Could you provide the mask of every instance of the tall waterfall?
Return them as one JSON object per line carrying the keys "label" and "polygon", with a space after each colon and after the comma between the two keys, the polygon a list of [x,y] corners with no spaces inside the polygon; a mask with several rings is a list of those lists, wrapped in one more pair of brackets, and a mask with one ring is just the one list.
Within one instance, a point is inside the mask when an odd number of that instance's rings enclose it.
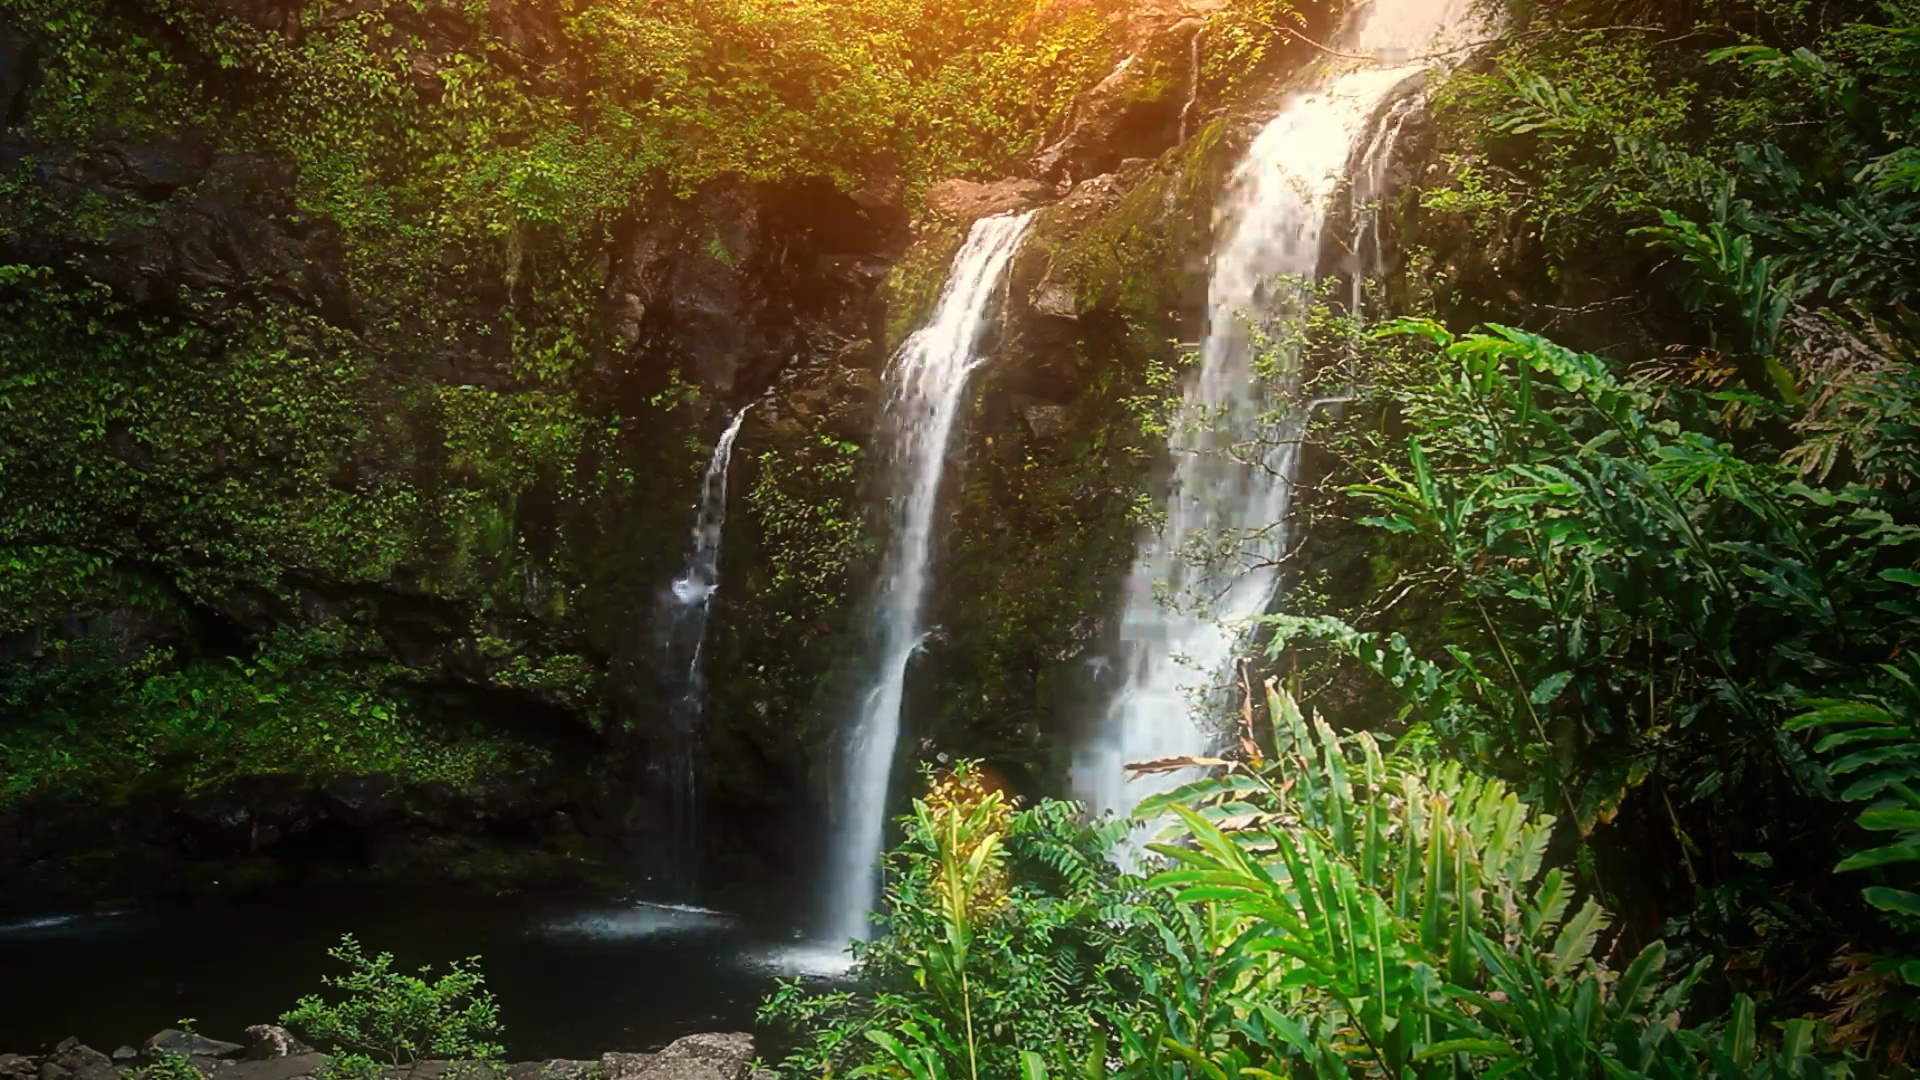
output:
{"label": "tall waterfall", "polygon": [[991,216],[977,222],[951,265],[949,277],[932,319],[906,341],[889,366],[881,443],[887,466],[885,490],[893,515],[889,547],[876,599],[878,666],[853,731],[832,841],[829,939],[835,943],[867,936],[867,916],[877,897],[877,867],[883,846],[890,775],[898,739],[904,682],[909,661],[924,638],[923,614],[938,497],[951,434],[969,376],[978,364],[994,301],[1033,214]]}
{"label": "tall waterfall", "polygon": [[1377,118],[1401,88],[1425,72],[1426,57],[1468,26],[1468,0],[1375,0],[1351,16],[1337,51],[1375,60],[1333,61],[1292,95],[1252,144],[1217,211],[1205,334],[1197,368],[1183,390],[1182,423],[1170,441],[1175,464],[1162,528],[1141,538],[1128,586],[1120,633],[1123,685],[1109,706],[1100,730],[1075,765],[1075,787],[1094,810],[1126,814],[1143,798],[1194,779],[1186,772],[1164,773],[1128,783],[1125,764],[1207,753],[1221,737],[1208,723],[1227,700],[1234,657],[1250,619],[1265,612],[1275,597],[1305,409],[1289,401],[1299,386],[1298,356],[1267,331],[1304,307],[1304,291],[1321,264],[1326,216],[1355,158],[1364,161],[1355,189],[1378,181],[1366,172]]}
{"label": "tall waterfall", "polygon": [[669,780],[676,851],[683,878],[691,876],[698,823],[698,799],[696,769],[701,724],[707,705],[703,655],[713,596],[718,589],[721,549],[726,517],[729,472],[733,450],[750,407],[740,409],[716,444],[703,476],[700,505],[685,567],[661,601],[663,655],[669,684],[676,692],[668,711],[675,745]]}

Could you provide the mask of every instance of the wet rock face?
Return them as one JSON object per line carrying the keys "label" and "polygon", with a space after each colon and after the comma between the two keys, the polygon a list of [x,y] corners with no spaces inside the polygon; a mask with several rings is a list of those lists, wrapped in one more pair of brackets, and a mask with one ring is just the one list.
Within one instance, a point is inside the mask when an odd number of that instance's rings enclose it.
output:
{"label": "wet rock face", "polygon": [[35,43],[26,34],[0,19],[0,131],[13,127],[23,118],[28,86],[33,70],[36,52]]}
{"label": "wet rock face", "polygon": [[[477,884],[578,884],[597,880],[598,866],[622,851],[635,814],[633,791],[559,770],[484,789],[461,790],[440,782],[399,786],[387,775],[345,778],[323,785],[295,775],[249,776],[191,798],[160,794],[113,805],[79,796],[36,800],[12,808],[0,826],[0,912],[26,912],[79,905],[101,896],[156,899],[266,886],[288,879],[323,882],[352,878],[406,882],[467,881]],[[304,1053],[297,1041],[275,1044],[286,1032],[269,1028],[220,1056],[246,1051],[250,1058]]]}
{"label": "wet rock face", "polygon": [[874,295],[889,263],[904,244],[904,216],[897,187],[871,185],[849,195],[823,182],[771,185],[726,180],[709,183],[690,199],[630,224],[616,243],[607,289],[608,320],[626,349],[624,363],[670,361],[725,397],[743,400],[768,386],[789,365],[831,355],[871,333]]}
{"label": "wet rock face", "polygon": [[1113,171],[1128,157],[1153,157],[1191,131],[1195,65],[1201,54],[1207,17],[1226,7],[1224,0],[1151,0],[1129,5],[1114,15],[1116,35],[1123,45],[1124,56],[1108,75],[1075,100],[1056,137],[1029,161],[1029,174],[1049,184],[1074,181]]}
{"label": "wet rock face", "polygon": [[[116,654],[132,660],[152,646],[177,646],[184,657],[213,635],[258,637],[281,627],[350,621],[378,637],[366,659],[400,663],[507,727],[608,750],[599,725],[606,715],[641,731],[661,715],[642,680],[622,670],[623,653],[651,647],[632,619],[630,600],[670,580],[691,522],[685,497],[697,482],[675,456],[708,434],[686,410],[652,405],[674,378],[699,386],[707,418],[770,393],[746,438],[772,440],[774,419],[857,411],[837,438],[863,437],[882,332],[878,288],[908,238],[902,180],[879,169],[846,192],[825,181],[712,181],[688,198],[640,198],[577,258],[591,301],[564,315],[585,356],[571,371],[580,416],[627,418],[605,460],[563,463],[585,477],[640,473],[639,482],[589,481],[566,493],[546,474],[493,507],[508,541],[453,573],[433,510],[393,530],[412,556],[369,580],[296,567],[277,596],[245,591],[193,598],[194,610],[178,617],[111,607],[54,613],[43,626],[0,638],[0,662],[50,662],[52,640],[112,637]],[[509,397],[520,391],[506,328],[531,287],[473,252],[437,252],[399,269],[446,304],[408,305],[371,284],[364,246],[331,221],[300,210],[294,164],[266,154],[224,153],[219,132],[184,131],[66,146],[34,138],[34,41],[0,18],[0,175],[12,177],[30,161],[30,192],[0,191],[0,262],[41,266],[62,290],[102,283],[128,321],[192,323],[214,350],[230,348],[247,327],[290,328],[297,347],[341,351],[374,370],[362,409],[369,436],[338,448],[337,488],[362,490],[394,477],[422,494],[486,487],[449,455],[438,389],[468,386]],[[272,778],[187,800],[68,800],[0,813],[0,903],[28,903],[11,886],[30,878],[51,897],[80,884],[50,856],[49,837],[67,837],[99,857],[125,844],[130,881],[150,857],[166,862],[164,882],[189,863],[224,881],[233,863],[273,860],[418,865],[462,859],[485,842],[542,845],[571,829],[600,836],[633,810],[555,786],[541,794],[410,792],[403,812],[374,777],[290,793]],[[486,55],[543,92],[572,96],[578,71],[552,3],[352,0],[320,7],[287,0],[181,0],[246,39],[264,33],[295,39],[327,19],[355,19],[378,10],[410,51],[407,69],[423,89],[443,85],[437,64],[476,37],[475,9],[502,46]],[[563,693],[504,685],[512,662],[551,656],[590,671]],[[764,791],[804,782],[805,767],[737,739]],[[166,469],[138,437],[110,429],[105,438],[134,471]],[[81,210],[106,199],[114,212],[84,225]],[[729,598],[740,614],[753,600],[745,591]],[[752,480],[744,453],[736,492]],[[710,820],[747,820],[717,807]]]}
{"label": "wet rock face", "polygon": [[90,196],[135,196],[156,206],[143,220],[97,236],[76,230],[9,231],[0,242],[0,258],[15,262],[64,267],[109,286],[120,301],[148,310],[178,310],[183,301],[205,314],[260,299],[291,300],[347,327],[355,324],[353,305],[345,286],[340,232],[332,224],[300,213],[287,194],[293,175],[285,165],[254,154],[213,154],[205,141],[190,136],[167,141],[107,144],[88,149],[42,145],[20,138],[0,138],[0,168],[12,170],[31,157],[39,186],[62,205],[78,205]]}
{"label": "wet rock face", "polygon": [[1050,186],[1033,180],[1011,178],[998,181],[981,183],[962,179],[942,182],[929,189],[925,197],[926,209],[933,214],[963,222],[988,216],[1026,210],[1051,200],[1055,194]]}

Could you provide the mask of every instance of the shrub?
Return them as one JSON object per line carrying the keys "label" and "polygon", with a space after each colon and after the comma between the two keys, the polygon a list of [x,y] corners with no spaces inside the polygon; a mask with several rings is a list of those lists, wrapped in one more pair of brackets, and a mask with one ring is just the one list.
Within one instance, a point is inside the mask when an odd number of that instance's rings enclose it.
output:
{"label": "shrub", "polygon": [[281,1022],[317,1044],[330,1048],[329,1071],[344,1076],[370,1076],[377,1070],[376,1059],[390,1065],[411,1064],[425,1057],[474,1062],[496,1061],[504,1054],[504,1047],[490,1040],[501,1033],[497,1002],[485,987],[477,956],[451,962],[446,973],[434,979],[428,966],[411,976],[395,970],[393,955],[383,952],[368,958],[355,938],[349,933],[328,954],[348,967],[347,974],[323,977],[323,985],[344,995],[334,1003],[317,994],[301,998],[293,1009],[282,1015]]}

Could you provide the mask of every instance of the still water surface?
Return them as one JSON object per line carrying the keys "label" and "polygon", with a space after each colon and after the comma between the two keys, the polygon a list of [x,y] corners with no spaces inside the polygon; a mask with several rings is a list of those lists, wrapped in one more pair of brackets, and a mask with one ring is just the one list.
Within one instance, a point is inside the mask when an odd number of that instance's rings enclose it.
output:
{"label": "still water surface", "polygon": [[510,1059],[591,1058],[610,1050],[646,1050],[695,1031],[752,1030],[756,1007],[779,978],[796,973],[794,944],[784,931],[707,909],[646,903],[466,896],[426,890],[356,889],[81,916],[53,916],[0,923],[0,982],[8,988],[0,1015],[0,1052],[36,1052],[69,1035],[105,1051],[187,1018],[209,1036],[238,1040],[244,1026],[271,1021],[341,966],[324,955],[344,931],[355,933],[367,952],[392,951],[404,970],[476,954],[501,1007]]}

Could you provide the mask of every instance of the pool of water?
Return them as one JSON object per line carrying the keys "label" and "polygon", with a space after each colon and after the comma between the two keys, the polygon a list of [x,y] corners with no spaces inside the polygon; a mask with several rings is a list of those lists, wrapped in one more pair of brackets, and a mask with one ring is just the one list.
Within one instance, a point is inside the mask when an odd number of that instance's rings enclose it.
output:
{"label": "pool of water", "polygon": [[210,1037],[236,1039],[247,1025],[272,1022],[302,995],[320,990],[320,976],[344,969],[325,955],[343,932],[354,932],[367,952],[390,951],[405,970],[475,954],[500,1006],[510,1058],[593,1057],[610,1050],[646,1050],[695,1031],[752,1030],[756,1007],[781,977],[832,978],[834,956],[796,940],[787,929],[700,907],[624,901],[473,897],[434,890],[310,892],[237,902],[0,922],[0,972],[8,989],[0,1017],[0,1052],[36,1052],[70,1035],[102,1050],[133,1043],[186,1017]]}

